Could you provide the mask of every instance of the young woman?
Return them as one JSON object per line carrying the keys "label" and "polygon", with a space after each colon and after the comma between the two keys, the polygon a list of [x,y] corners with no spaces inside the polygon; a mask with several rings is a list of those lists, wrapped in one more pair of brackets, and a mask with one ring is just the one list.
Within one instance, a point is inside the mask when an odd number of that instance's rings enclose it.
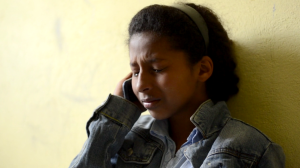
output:
{"label": "young woman", "polygon": [[[206,7],[193,4],[180,4],[173,6],[151,5],[138,12],[131,21],[129,28],[129,44],[131,73],[122,80],[117,86],[114,95],[110,95],[104,104],[99,107],[87,124],[88,138],[82,150],[71,163],[70,167],[100,167],[104,168],[115,167],[127,168],[140,167],[156,168],[161,167],[179,168],[234,167],[270,167],[275,168],[284,167],[284,155],[280,146],[274,143],[257,129],[231,117],[225,102],[231,96],[238,92],[237,84],[239,78],[234,74],[235,64],[232,58],[231,42],[215,14]],[[124,92],[121,85],[130,77],[132,81],[132,89],[138,101],[128,100],[123,97]],[[151,115],[141,116],[141,112],[147,109]]]}

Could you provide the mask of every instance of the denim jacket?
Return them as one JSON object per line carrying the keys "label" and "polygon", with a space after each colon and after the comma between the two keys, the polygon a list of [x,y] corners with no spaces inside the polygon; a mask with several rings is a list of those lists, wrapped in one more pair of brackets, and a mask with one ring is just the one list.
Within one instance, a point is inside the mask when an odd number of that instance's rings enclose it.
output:
{"label": "denim jacket", "polygon": [[[123,168],[159,168],[164,157],[165,149],[163,142],[149,133],[152,124],[155,119],[149,115],[141,116],[141,112],[137,106],[129,101],[117,96],[109,95],[108,99],[97,109],[87,123],[87,131],[88,137],[80,153],[75,157],[69,168],[108,168],[112,167]],[[191,118],[191,122],[198,128],[204,138],[196,143],[192,144],[185,150],[184,155],[192,164],[194,168],[214,168],[218,167],[233,168],[251,168],[256,167],[279,168],[283,168],[285,163],[285,157],[282,148],[271,140],[265,135],[255,128],[241,121],[232,118],[225,102],[222,101],[215,103],[209,100],[200,105]]]}

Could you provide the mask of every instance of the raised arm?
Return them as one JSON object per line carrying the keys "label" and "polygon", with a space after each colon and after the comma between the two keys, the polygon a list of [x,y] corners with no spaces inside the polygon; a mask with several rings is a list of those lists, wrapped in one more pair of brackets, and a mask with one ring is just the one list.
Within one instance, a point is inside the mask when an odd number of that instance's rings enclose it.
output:
{"label": "raised arm", "polygon": [[130,130],[133,125],[139,117],[141,113],[140,109],[134,104],[127,100],[117,96],[109,95],[109,96],[105,103],[98,108],[90,119],[87,124],[87,130],[88,138],[85,143],[81,151],[74,159],[70,165],[70,168],[107,168],[112,167],[111,158],[115,156],[117,152],[121,147],[123,143],[124,138]]}

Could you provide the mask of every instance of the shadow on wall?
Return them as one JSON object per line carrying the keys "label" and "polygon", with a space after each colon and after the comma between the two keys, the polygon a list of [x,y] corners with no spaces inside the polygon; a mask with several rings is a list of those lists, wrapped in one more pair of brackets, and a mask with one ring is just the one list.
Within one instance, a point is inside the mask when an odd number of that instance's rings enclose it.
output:
{"label": "shadow on wall", "polygon": [[231,111],[233,117],[240,119],[254,126],[259,129],[275,142],[282,146],[286,155],[286,167],[293,167],[291,164],[300,163],[295,157],[300,149],[299,139],[300,131],[298,128],[300,127],[300,112],[299,114],[300,104],[300,50],[296,44],[300,44],[300,40],[295,37],[276,37],[271,39],[259,37],[250,42],[244,43],[235,42],[234,47],[236,55],[237,67],[237,73],[240,78],[239,89],[239,93],[228,101],[228,105]]}

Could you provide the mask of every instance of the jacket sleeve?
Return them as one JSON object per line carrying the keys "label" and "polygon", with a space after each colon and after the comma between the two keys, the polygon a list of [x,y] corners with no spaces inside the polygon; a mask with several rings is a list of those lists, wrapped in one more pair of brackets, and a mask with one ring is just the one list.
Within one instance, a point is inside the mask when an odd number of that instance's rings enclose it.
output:
{"label": "jacket sleeve", "polygon": [[112,167],[111,158],[113,158],[121,147],[123,143],[125,137],[139,117],[141,113],[138,107],[134,104],[127,100],[117,96],[109,95],[109,96],[105,103],[95,110],[94,114],[89,120],[87,124],[87,130],[88,138],[85,143],[80,153],[74,158],[69,167],[72,168],[108,168]]}
{"label": "jacket sleeve", "polygon": [[273,168],[284,168],[285,166],[285,156],[283,150],[278,144],[274,143],[270,143],[270,144],[266,150],[259,163],[258,167],[260,168],[264,168],[268,167]]}

